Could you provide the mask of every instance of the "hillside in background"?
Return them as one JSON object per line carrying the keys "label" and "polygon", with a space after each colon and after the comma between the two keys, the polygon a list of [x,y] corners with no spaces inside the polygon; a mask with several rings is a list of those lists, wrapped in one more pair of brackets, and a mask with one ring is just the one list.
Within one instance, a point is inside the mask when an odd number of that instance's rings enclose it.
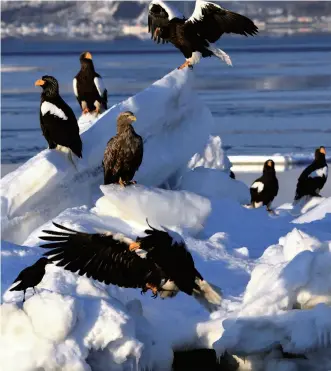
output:
{"label": "hillside in background", "polygon": [[[148,7],[149,2],[143,1],[36,1],[2,1],[1,6],[2,19],[1,24],[1,38],[14,37],[40,37],[106,39],[112,39],[123,36],[132,35],[142,38],[148,37],[146,28]],[[222,4],[226,7],[244,14],[252,18],[263,32],[274,34],[288,34],[298,32],[331,32],[331,3],[314,1],[296,2],[278,2],[274,1],[264,2],[248,1],[242,2],[230,1]],[[176,6],[187,15],[193,10],[194,2],[185,2],[179,1]]]}

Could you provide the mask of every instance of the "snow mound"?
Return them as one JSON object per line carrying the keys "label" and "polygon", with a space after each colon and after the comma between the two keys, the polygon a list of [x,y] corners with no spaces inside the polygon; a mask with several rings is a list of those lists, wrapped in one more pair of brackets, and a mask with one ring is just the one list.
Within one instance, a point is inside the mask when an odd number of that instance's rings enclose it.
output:
{"label": "snow mound", "polygon": [[196,153],[189,162],[187,167],[177,174],[176,188],[193,192],[208,198],[228,198],[233,199],[241,203],[248,203],[250,199],[249,188],[242,182],[229,178],[231,164],[224,152],[222,146],[221,138],[218,136],[210,136],[209,140],[202,153]]}
{"label": "snow mound", "polygon": [[[223,335],[213,346],[222,353],[225,349],[236,354],[246,355],[270,350],[278,344],[287,352],[301,354],[331,347],[331,282],[331,235],[328,236],[329,240],[323,242],[296,228],[280,239],[278,245],[273,245],[266,249],[252,273],[244,295],[242,306],[236,316],[225,320],[222,325],[224,329]],[[309,309],[304,311],[297,309]]]}
{"label": "snow mound", "polygon": [[[39,368],[48,371],[57,369],[75,371],[91,370],[90,366],[97,370],[105,370],[105,364],[112,369],[120,371],[130,369],[136,370],[150,368],[162,371],[162,367],[171,368],[173,354],[169,343],[164,343],[153,327],[145,318],[140,302],[128,302],[126,306],[106,291],[104,285],[91,281],[85,277],[78,277],[55,266],[51,265],[46,267],[46,275],[37,288],[37,294],[32,295],[32,290],[28,289],[26,302],[21,306],[22,293],[6,291],[3,297],[4,303],[1,307],[2,327],[0,343],[1,347],[1,364],[7,371],[25,371]],[[6,269],[3,287],[6,290],[23,266],[13,268],[15,274],[8,269],[11,261],[19,262],[24,257],[25,266],[34,262],[39,257],[39,249],[32,248],[29,255],[26,248],[6,243],[1,259]],[[160,355],[159,359],[155,354]]]}
{"label": "snow mound", "polygon": [[242,182],[229,177],[229,172],[225,172],[221,170],[201,167],[197,167],[192,170],[190,170],[183,174],[179,184],[179,189],[187,190],[208,198],[227,198],[235,200],[240,203],[243,204],[249,203],[250,197],[249,188]]}
{"label": "snow mound", "polygon": [[209,200],[193,193],[182,191],[173,191],[154,188],[149,188],[138,185],[125,188],[115,185],[104,185],[100,187],[105,196],[99,199],[96,204],[96,213],[100,215],[106,215],[118,218],[135,227],[148,228],[146,221],[152,226],[156,228],[164,226],[170,229],[177,229],[195,234],[201,230],[205,221],[211,210],[211,205]]}
{"label": "snow mound", "polygon": [[188,164],[188,169],[193,169],[197,167],[201,167],[213,169],[218,169],[226,171],[229,171],[231,166],[232,165],[227,156],[226,156],[222,147],[222,142],[220,136],[210,136],[209,140],[207,144],[204,149],[203,153],[196,153],[191,159]]}
{"label": "snow mound", "polygon": [[116,118],[121,111],[132,110],[138,118],[135,124],[136,131],[144,138],[144,156],[142,165],[135,177],[138,182],[150,186],[160,185],[179,169],[186,167],[189,160],[195,153],[203,151],[214,123],[211,113],[200,100],[192,88],[193,72],[186,69],[182,71],[175,70],[143,91],[108,110],[91,123],[88,117],[83,119],[82,128],[83,159],[77,162],[78,171],[69,160],[67,153],[54,150],[45,150],[14,171],[1,179],[2,238],[19,244],[41,223],[54,217],[66,208],[84,204],[92,206],[93,194],[98,192],[98,187],[102,182],[102,171],[101,166],[104,150],[108,141],[116,132]]}

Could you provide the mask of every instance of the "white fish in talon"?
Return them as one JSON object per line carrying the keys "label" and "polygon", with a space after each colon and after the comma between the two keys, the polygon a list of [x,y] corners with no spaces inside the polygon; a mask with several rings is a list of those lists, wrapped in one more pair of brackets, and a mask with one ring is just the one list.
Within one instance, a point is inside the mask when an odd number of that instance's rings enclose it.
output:
{"label": "white fish in talon", "polygon": [[258,31],[257,26],[248,18],[239,14],[230,11],[214,3],[207,1],[197,0],[194,11],[190,18],[186,19],[171,3],[160,0],[154,0],[149,4],[148,27],[152,39],[158,43],[171,42],[175,47],[179,49],[186,58],[186,62],[179,67],[179,69],[190,67],[199,62],[201,58],[215,56],[223,61],[231,67],[232,63],[230,56],[213,44],[225,33],[233,33],[247,36],[249,35],[254,36]]}
{"label": "white fish in talon", "polygon": [[266,206],[268,212],[273,212],[270,208],[272,202],[277,195],[279,188],[278,181],[276,175],[275,168],[275,164],[273,160],[267,160],[264,164],[263,171],[263,175],[259,178],[254,181],[250,188],[251,200],[251,208],[258,208],[262,206]]}
{"label": "white fish in talon", "polygon": [[95,70],[93,62],[91,53],[85,52],[80,55],[81,68],[79,72],[75,77],[73,81],[73,87],[74,93],[81,108],[84,114],[90,113],[94,112],[96,116],[106,110],[107,110],[108,97],[108,93],[104,85],[101,77]]}
{"label": "white fish in talon", "polygon": [[59,88],[57,80],[51,76],[46,75],[35,82],[35,86],[40,86],[42,89],[40,109],[40,123],[43,134],[48,143],[48,149],[54,149],[64,147],[69,151],[72,151],[77,157],[82,158],[82,142],[79,133],[79,129],[76,118],[72,110],[62,98],[59,93]]}
{"label": "white fish in talon", "polygon": [[300,199],[306,198],[306,203],[312,197],[321,197],[320,192],[324,186],[327,180],[328,176],[328,167],[325,156],[326,156],[326,151],[325,147],[321,146],[315,150],[315,156],[314,160],[301,174],[298,179],[294,203],[296,205]]}

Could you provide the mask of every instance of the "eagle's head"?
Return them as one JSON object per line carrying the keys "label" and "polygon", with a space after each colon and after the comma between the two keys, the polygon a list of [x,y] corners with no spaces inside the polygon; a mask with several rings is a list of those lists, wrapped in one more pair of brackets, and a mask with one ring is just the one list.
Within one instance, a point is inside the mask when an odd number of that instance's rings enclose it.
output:
{"label": "eagle's head", "polygon": [[325,161],[326,151],[325,147],[323,146],[320,147],[315,150],[315,161]]}
{"label": "eagle's head", "polygon": [[137,120],[136,116],[130,111],[124,111],[126,112],[121,112],[117,118],[117,125],[118,131],[120,131],[125,130],[129,125],[130,127],[132,123]]}
{"label": "eagle's head", "polygon": [[58,81],[53,76],[45,75],[40,79],[35,82],[35,86],[41,86],[43,90],[43,93],[47,95],[48,96],[53,96],[58,94],[59,92],[59,88]]}
{"label": "eagle's head", "polygon": [[94,72],[94,67],[92,59],[92,54],[89,52],[83,52],[82,54],[81,52],[80,58],[81,68],[84,70],[88,69],[89,70],[93,70]]}
{"label": "eagle's head", "polygon": [[273,160],[269,159],[270,160],[267,160],[264,164],[263,172],[275,172],[275,164]]}

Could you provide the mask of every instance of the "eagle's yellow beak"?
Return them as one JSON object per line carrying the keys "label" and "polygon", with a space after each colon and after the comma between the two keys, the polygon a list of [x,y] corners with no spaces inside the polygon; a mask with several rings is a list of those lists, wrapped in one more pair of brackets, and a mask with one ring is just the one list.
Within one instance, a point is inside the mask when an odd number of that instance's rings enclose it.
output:
{"label": "eagle's yellow beak", "polygon": [[326,151],[325,147],[321,147],[320,149],[320,153],[322,153],[326,155]]}
{"label": "eagle's yellow beak", "polygon": [[45,84],[45,81],[41,79],[40,79],[36,81],[34,85],[37,86],[41,86]]}
{"label": "eagle's yellow beak", "polygon": [[129,117],[132,121],[136,121],[137,120],[136,116],[132,115],[129,116]]}
{"label": "eagle's yellow beak", "polygon": [[92,60],[92,56],[90,52],[86,52],[84,56],[84,58]]}
{"label": "eagle's yellow beak", "polygon": [[268,161],[267,164],[269,167],[272,167],[272,161]]}

